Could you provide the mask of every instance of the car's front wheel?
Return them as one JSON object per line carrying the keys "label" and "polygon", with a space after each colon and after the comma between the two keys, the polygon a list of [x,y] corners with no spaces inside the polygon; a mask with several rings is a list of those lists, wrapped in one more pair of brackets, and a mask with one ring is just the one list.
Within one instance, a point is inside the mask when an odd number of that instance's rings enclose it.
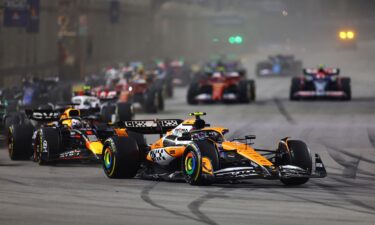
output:
{"label": "car's front wheel", "polygon": [[9,156],[11,160],[29,160],[32,155],[32,137],[34,130],[34,128],[30,125],[11,125],[8,130],[8,148]]}
{"label": "car's front wheel", "polygon": [[[288,140],[287,143],[290,152],[289,153],[289,157],[287,157],[283,163],[284,164],[297,166],[305,170],[310,173],[311,173],[312,167],[312,159],[309,150],[307,146],[304,142],[297,140]],[[288,185],[301,185],[307,182],[310,179],[307,177],[294,177],[292,178],[281,178],[280,180],[283,184]]]}
{"label": "car's front wheel", "polygon": [[182,159],[182,169],[186,182],[192,185],[207,185],[211,184],[214,180],[214,171],[219,170],[219,159],[218,152],[214,144],[207,140],[202,141],[196,141],[192,144],[187,146],[184,152]]}

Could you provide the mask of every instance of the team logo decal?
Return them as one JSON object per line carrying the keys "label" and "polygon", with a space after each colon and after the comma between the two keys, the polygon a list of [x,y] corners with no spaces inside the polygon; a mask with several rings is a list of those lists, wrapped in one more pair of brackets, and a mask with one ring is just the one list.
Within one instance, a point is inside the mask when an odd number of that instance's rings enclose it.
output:
{"label": "team logo decal", "polygon": [[161,148],[159,149],[155,149],[149,152],[149,154],[152,160],[157,163],[163,165],[167,165],[170,161],[174,159],[174,157],[173,157],[166,152],[165,149]]}

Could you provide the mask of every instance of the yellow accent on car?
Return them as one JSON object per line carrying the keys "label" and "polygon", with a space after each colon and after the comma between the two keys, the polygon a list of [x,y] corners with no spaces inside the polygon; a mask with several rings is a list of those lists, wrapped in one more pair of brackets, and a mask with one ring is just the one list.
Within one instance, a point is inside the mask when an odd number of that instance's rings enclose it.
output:
{"label": "yellow accent on car", "polygon": [[195,122],[195,118],[191,118],[189,119],[188,119],[182,122],[183,125],[193,125]]}
{"label": "yellow accent on car", "polygon": [[88,149],[93,152],[93,153],[97,155],[101,155],[102,153],[103,148],[103,144],[101,142],[97,141],[93,142],[87,142],[86,145],[87,149]]}
{"label": "yellow accent on car", "polygon": [[203,116],[207,114],[204,112],[192,112],[194,113],[190,113],[189,116]]}
{"label": "yellow accent on car", "polygon": [[63,120],[62,123],[63,125],[67,125],[66,126],[71,128],[72,124],[72,120],[70,119],[65,119],[67,120]]}

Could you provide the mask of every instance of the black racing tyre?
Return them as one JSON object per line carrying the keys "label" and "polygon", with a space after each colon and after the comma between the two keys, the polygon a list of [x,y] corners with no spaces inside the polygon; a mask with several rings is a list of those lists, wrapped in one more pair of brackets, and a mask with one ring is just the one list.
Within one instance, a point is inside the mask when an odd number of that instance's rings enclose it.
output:
{"label": "black racing tyre", "polygon": [[121,103],[117,103],[116,108],[116,120],[119,121],[127,121],[132,120],[133,116],[133,112],[132,105],[130,103],[126,103],[120,102]]}
{"label": "black racing tyre", "polygon": [[30,125],[20,125],[16,124],[18,125],[10,125],[7,138],[8,142],[8,148],[9,156],[11,160],[29,160],[32,155],[32,138],[34,130],[34,128]]}
{"label": "black racing tyre", "polygon": [[4,119],[4,131],[5,131],[4,133],[7,137],[8,135],[8,134],[10,126],[15,125],[19,125],[20,123],[20,119],[16,116],[13,114],[9,114],[11,115],[6,115]]}
{"label": "black racing tyre", "polygon": [[146,157],[147,148],[148,146],[145,138],[143,134],[135,132],[129,131],[127,131],[128,135],[128,137],[134,139],[136,142],[140,153],[141,159],[145,159]]}
{"label": "black racing tyre", "polygon": [[48,165],[53,164],[53,160],[59,157],[59,153],[62,146],[61,138],[59,130],[55,128],[49,127],[45,127],[40,130],[40,132],[38,132],[34,147],[34,161],[38,162],[39,165]]}
{"label": "black racing tyre", "polygon": [[[290,152],[290,157],[284,163],[287,165],[294,165],[306,170],[307,171],[311,173],[312,167],[312,159],[309,150],[307,146],[304,142],[297,140],[289,140],[287,142]],[[310,179],[306,177],[297,177],[295,178],[284,178],[280,179],[281,182],[286,185],[301,185],[305,183]]]}
{"label": "black racing tyre", "polygon": [[168,98],[172,98],[174,95],[173,79],[171,78],[167,79],[166,82],[165,87],[166,91],[166,95]]}
{"label": "black racing tyre", "polygon": [[256,97],[256,87],[255,82],[256,81],[252,80],[247,81],[249,82],[250,88],[250,97],[251,95],[250,99],[251,101],[255,101]]}
{"label": "black racing tyre", "polygon": [[198,103],[198,102],[195,98],[199,93],[199,84],[197,82],[193,82],[189,85],[187,93],[187,100],[188,104],[193,105],[199,104]]}
{"label": "black racing tyre", "polygon": [[127,131],[129,137],[135,140],[139,148],[147,147],[147,144],[145,138],[143,134],[131,131]]}
{"label": "black racing tyre", "polygon": [[251,98],[251,90],[250,83],[247,81],[240,81],[240,83],[238,85],[238,101],[242,103],[249,103]]}
{"label": "black racing tyre", "polygon": [[300,90],[300,79],[298,78],[292,78],[291,82],[290,93],[290,99],[291,101],[296,100],[298,100],[298,97],[295,97],[294,94]]}
{"label": "black racing tyre", "polygon": [[160,92],[159,90],[158,94],[157,99],[158,97],[157,102],[157,104],[158,110],[163,111],[165,107],[164,101],[164,97],[161,90]]}
{"label": "black racing tyre", "polygon": [[116,106],[112,105],[107,105],[102,108],[100,114],[101,112],[101,118],[104,123],[107,123],[112,122],[112,116],[115,115],[116,111]]}
{"label": "black racing tyre", "polygon": [[133,138],[127,137],[114,136],[108,139],[104,142],[103,153],[103,168],[106,175],[110,178],[133,178],[137,173],[139,169],[140,165],[140,156],[139,149],[137,143]]}
{"label": "black racing tyre", "polygon": [[5,123],[9,124],[8,125],[8,128],[11,124],[12,125],[30,124],[30,120],[27,117],[25,113],[19,112],[13,112],[13,113],[6,115],[6,118]]}
{"label": "black racing tyre", "polygon": [[347,96],[343,99],[345,100],[349,100],[347,101],[351,100],[351,79],[347,77],[343,78],[341,80],[342,89],[346,95]]}
{"label": "black racing tyre", "polygon": [[213,171],[212,172],[219,170],[220,166],[218,151],[214,143],[207,140],[201,141],[196,141],[192,144],[186,147],[182,159],[182,169],[186,182],[192,185],[207,185],[211,184],[214,180],[213,175],[203,174],[202,169],[203,165],[202,162],[202,157],[207,157],[211,163]]}
{"label": "black racing tyre", "polygon": [[158,109],[159,92],[158,91],[154,89],[151,89],[147,91],[145,95],[144,108],[145,112],[148,113],[157,113]]}

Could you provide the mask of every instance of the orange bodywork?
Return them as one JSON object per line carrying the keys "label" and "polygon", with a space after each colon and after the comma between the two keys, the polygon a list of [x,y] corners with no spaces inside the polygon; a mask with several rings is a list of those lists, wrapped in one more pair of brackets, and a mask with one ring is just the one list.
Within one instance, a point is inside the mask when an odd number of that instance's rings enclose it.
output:
{"label": "orange bodywork", "polygon": [[131,95],[132,94],[128,91],[121,91],[118,99],[119,102],[128,102]]}
{"label": "orange bodywork", "polygon": [[242,155],[242,156],[251,160],[255,162],[260,165],[265,166],[271,166],[274,164],[267,159],[254,150],[253,148],[243,143],[237,142],[230,142],[226,141],[222,143],[222,146],[224,150],[236,150],[238,154]]}
{"label": "orange bodywork", "polygon": [[[250,146],[244,143],[234,141],[234,142],[224,140],[224,135],[229,129],[222,127],[207,127],[200,130],[209,131],[215,131],[221,134],[224,141],[221,143],[215,143],[217,144],[221,144],[222,148],[220,149],[223,151],[235,151],[239,154],[248,159],[262,166],[271,166],[274,164],[257,152]],[[182,157],[185,150],[186,146],[172,146],[164,147],[162,138],[161,138],[155,142],[150,146],[151,150],[160,149],[164,149],[166,153],[174,158]],[[202,157],[203,173],[213,174],[213,169],[212,165],[210,161],[207,157]],[[193,119],[187,119],[181,124],[187,125],[191,125],[196,121]],[[148,161],[153,161],[149,153],[146,158]],[[167,136],[171,134],[171,132],[167,132]]]}
{"label": "orange bodywork", "polygon": [[115,129],[114,129],[117,136],[121,136],[128,137],[128,133],[127,133],[126,129],[122,128],[117,128]]}
{"label": "orange bodywork", "polygon": [[208,174],[213,175],[213,171],[214,173],[213,169],[212,164],[210,159],[206,157],[202,157],[202,172]]}
{"label": "orange bodywork", "polygon": [[150,149],[155,149],[163,147],[163,143],[162,139],[160,139],[154,143],[150,146],[152,148]]}

